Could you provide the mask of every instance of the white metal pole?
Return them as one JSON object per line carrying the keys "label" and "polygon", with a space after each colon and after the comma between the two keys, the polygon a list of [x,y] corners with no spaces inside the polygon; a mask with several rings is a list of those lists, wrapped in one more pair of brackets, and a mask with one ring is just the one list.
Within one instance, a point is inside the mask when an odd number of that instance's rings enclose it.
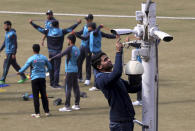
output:
{"label": "white metal pole", "polygon": [[[147,30],[144,30],[148,32],[144,34],[148,34],[148,39],[145,39],[148,41],[144,41],[145,43],[143,44],[141,49],[148,48],[149,48],[149,57],[148,61],[144,61],[143,59],[142,63],[144,67],[144,73],[142,76],[142,96],[143,102],[142,117],[142,121],[144,125],[148,125],[149,127],[148,129],[144,129],[143,127],[143,131],[147,130],[148,131],[158,131],[158,78],[157,69],[158,71],[157,62],[157,45],[156,40],[155,40],[149,36],[149,32],[147,31],[151,28],[155,26],[156,26],[156,5],[155,3],[151,3],[149,7],[149,14],[144,16],[143,22]],[[145,14],[146,3],[143,3],[142,6],[142,12]]]}

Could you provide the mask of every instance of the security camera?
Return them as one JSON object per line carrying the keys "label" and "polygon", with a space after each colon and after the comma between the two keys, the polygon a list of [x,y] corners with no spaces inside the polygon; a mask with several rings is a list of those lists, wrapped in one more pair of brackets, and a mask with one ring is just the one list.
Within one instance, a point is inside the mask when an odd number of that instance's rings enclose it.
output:
{"label": "security camera", "polygon": [[151,36],[156,36],[162,40],[166,42],[169,42],[173,40],[173,36],[170,35],[164,32],[160,31],[157,27],[154,27],[150,29],[150,32]]}
{"label": "security camera", "polygon": [[125,74],[128,75],[142,75],[144,72],[144,68],[142,64],[143,63],[139,63],[141,62],[134,60],[132,60],[128,62],[125,67]]}
{"label": "security camera", "polygon": [[134,30],[130,29],[112,29],[111,32],[112,33],[116,35],[122,35],[135,34],[136,32]]}

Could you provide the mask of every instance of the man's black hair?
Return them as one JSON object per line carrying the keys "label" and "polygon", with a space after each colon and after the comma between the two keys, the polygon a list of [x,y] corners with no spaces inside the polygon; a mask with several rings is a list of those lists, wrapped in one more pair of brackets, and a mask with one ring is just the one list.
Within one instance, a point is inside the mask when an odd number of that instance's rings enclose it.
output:
{"label": "man's black hair", "polygon": [[8,21],[4,21],[4,24],[12,26],[10,25],[12,25],[11,21],[7,20]]}
{"label": "man's black hair", "polygon": [[99,71],[99,69],[97,68],[100,64],[101,66],[101,58],[104,54],[105,55],[107,54],[103,52],[101,52],[97,54],[93,56],[92,55],[92,59],[91,62],[92,60],[92,65],[95,69]]}
{"label": "man's black hair", "polygon": [[71,40],[71,41],[74,45],[76,42],[76,36],[72,34],[71,34],[66,37],[70,40]]}
{"label": "man's black hair", "polygon": [[59,21],[55,20],[53,21],[52,22],[52,26],[55,27],[59,27]]}
{"label": "man's black hair", "polygon": [[40,49],[40,45],[38,44],[33,44],[33,48],[32,46],[34,52],[39,53]]}
{"label": "man's black hair", "polygon": [[88,26],[89,27],[90,27],[95,30],[96,28],[96,23],[92,22],[93,23],[89,23]]}

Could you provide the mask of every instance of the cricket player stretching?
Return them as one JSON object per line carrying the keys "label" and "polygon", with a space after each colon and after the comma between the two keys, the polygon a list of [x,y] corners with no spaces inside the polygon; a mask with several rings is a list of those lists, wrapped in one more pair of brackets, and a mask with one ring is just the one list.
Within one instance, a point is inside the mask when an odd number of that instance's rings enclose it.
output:
{"label": "cricket player stretching", "polygon": [[[5,21],[4,24],[4,30],[6,31],[5,35],[5,39],[2,46],[0,48],[0,52],[5,48],[6,57],[4,61],[3,70],[3,75],[0,80],[0,84],[4,84],[5,82],[6,77],[9,70],[10,65],[12,65],[14,69],[18,72],[20,68],[20,67],[17,62],[16,60],[17,46],[17,39],[16,30],[12,29],[12,23],[9,21]],[[28,80],[23,72],[21,75],[20,73],[21,78],[22,79],[18,81],[18,83],[22,83],[26,81],[27,80]]]}
{"label": "cricket player stretching", "polygon": [[72,109],[75,110],[79,110],[80,108],[79,104],[80,102],[80,91],[78,83],[78,70],[77,61],[80,54],[80,53],[79,49],[75,46],[76,39],[75,35],[71,34],[67,37],[68,39],[68,48],[63,52],[59,54],[50,59],[58,58],[64,56],[66,56],[65,65],[66,78],[65,81],[65,92],[66,96],[65,107],[59,109],[59,111],[63,112],[66,111],[71,111],[70,104],[71,92],[72,88],[73,88],[75,99],[75,105],[72,106]]}
{"label": "cricket player stretching", "polygon": [[[89,84],[90,86],[91,72],[91,53],[89,47],[89,40],[81,40],[80,49],[80,54],[78,60],[78,78],[79,82],[83,82],[82,71],[82,66],[85,59],[86,57],[86,78],[84,84],[88,86]],[[86,23],[81,31],[78,32],[79,35],[86,36],[88,33],[88,24],[92,23],[93,21],[93,15],[91,14],[87,14],[89,15],[85,17]]]}
{"label": "cricket player stretching", "polygon": [[45,67],[47,67],[48,70],[51,70],[51,65],[48,60],[47,57],[41,54],[39,54],[40,48],[39,44],[35,44],[34,43],[33,48],[34,55],[30,57],[22,68],[20,69],[18,74],[20,74],[24,72],[27,68],[31,67],[31,82],[32,86],[33,98],[34,104],[35,114],[32,114],[32,118],[33,117],[39,118],[40,116],[40,112],[39,105],[40,107],[39,100],[39,92],[41,95],[42,103],[44,111],[45,111],[45,115],[48,116],[50,115],[49,112],[48,100],[46,90],[46,79],[45,81],[46,74],[45,76],[46,71]]}
{"label": "cricket player stretching", "polygon": [[[90,52],[93,54],[91,55],[99,54],[97,53],[101,52],[101,45],[102,37],[104,37],[110,39],[114,39],[118,37],[116,35],[108,34],[105,33],[99,30],[104,27],[103,26],[103,25],[98,26],[98,28],[96,28],[96,23],[89,23],[88,26],[88,34],[86,36],[82,36],[77,32],[74,34],[78,37],[83,40],[89,40],[89,44]],[[94,86],[88,90],[93,91],[99,90],[96,87],[95,81],[96,77],[95,79],[96,70],[94,70]]]}
{"label": "cricket player stretching", "polygon": [[[51,58],[59,53],[61,53],[63,47],[64,37],[67,34],[77,27],[81,22],[81,20],[78,20],[77,23],[66,29],[63,29],[59,28],[59,22],[57,20],[52,22],[52,28],[46,29],[43,28],[33,23],[31,19],[30,21],[30,23],[35,29],[44,34],[47,36],[47,45],[49,54],[49,58]],[[61,86],[59,84],[59,76],[60,72],[61,58],[56,58],[51,60],[52,70],[50,72],[50,86],[54,88],[61,88]]]}
{"label": "cricket player stretching", "polygon": [[[48,29],[52,27],[52,22],[56,20],[53,15],[53,11],[52,10],[48,10],[46,13],[47,17],[47,20],[45,22],[45,29]],[[44,46],[44,42],[46,38],[46,35],[44,35],[41,42],[41,45]]]}

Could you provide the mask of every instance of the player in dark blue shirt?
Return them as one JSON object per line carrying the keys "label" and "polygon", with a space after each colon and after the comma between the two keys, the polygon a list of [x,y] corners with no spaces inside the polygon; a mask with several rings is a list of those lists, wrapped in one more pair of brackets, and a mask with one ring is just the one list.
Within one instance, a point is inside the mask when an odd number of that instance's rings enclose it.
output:
{"label": "player in dark blue shirt", "polygon": [[[5,21],[4,24],[4,28],[6,32],[5,35],[5,39],[1,47],[0,48],[0,52],[5,48],[6,57],[4,61],[3,70],[3,75],[1,79],[0,80],[0,84],[4,84],[5,82],[6,77],[9,70],[10,65],[12,65],[16,71],[19,71],[20,70],[20,66],[18,64],[16,60],[17,46],[17,39],[16,30],[14,29],[12,29],[12,23],[9,21]],[[23,72],[21,75],[21,80],[18,81],[18,83],[22,83],[27,80],[28,80]]]}
{"label": "player in dark blue shirt", "polygon": [[130,98],[128,94],[129,93],[135,93],[141,90],[141,80],[137,79],[138,80],[134,79],[134,77],[130,78],[131,83],[128,82],[122,79],[121,78],[123,70],[122,59],[122,44],[117,42],[116,47],[116,54],[114,68],[112,63],[110,59],[106,54],[102,52],[92,57],[92,63],[93,67],[99,72],[96,75],[96,82],[97,88],[101,90],[108,101],[108,103],[110,107],[110,130],[113,131],[133,131],[134,126],[133,121],[135,114],[135,112]]}

